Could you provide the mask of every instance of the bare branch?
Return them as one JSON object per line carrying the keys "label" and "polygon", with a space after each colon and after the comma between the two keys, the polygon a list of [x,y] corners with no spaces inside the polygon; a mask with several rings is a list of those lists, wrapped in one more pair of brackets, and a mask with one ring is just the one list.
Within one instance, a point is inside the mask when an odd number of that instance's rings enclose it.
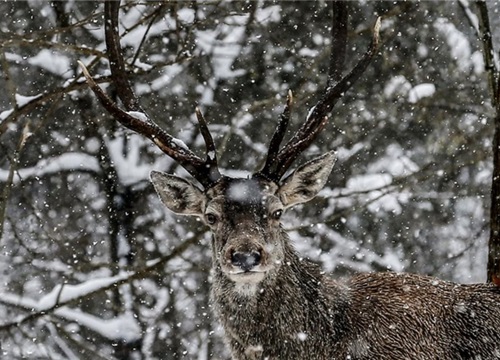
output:
{"label": "bare branch", "polygon": [[7,206],[13,184],[14,176],[19,164],[19,158],[28,138],[31,136],[30,125],[30,121],[27,121],[24,127],[21,135],[19,139],[17,147],[14,152],[11,159],[11,163],[9,169],[8,177],[3,189],[0,199],[0,241],[3,236],[3,231],[6,218],[5,218]]}
{"label": "bare branch", "polygon": [[495,62],[495,54],[493,45],[489,20],[488,8],[485,1],[476,1],[479,14],[479,28],[480,36],[483,47],[483,56],[488,77],[489,89],[492,104],[495,109],[493,144],[493,168],[491,194],[490,221],[490,232],[488,248],[487,281],[500,286],[500,71],[499,67]]}
{"label": "bare branch", "polygon": [[[194,243],[199,240],[199,234],[197,234],[192,237],[185,240],[172,250],[169,254],[162,257],[152,264],[137,270],[127,275],[117,277],[117,280],[107,285],[74,297],[71,297],[63,301],[56,302],[53,306],[42,310],[33,312],[20,320],[4,323],[0,325],[0,332],[4,331],[8,331],[12,328],[16,328],[21,325],[40,318],[48,314],[54,313],[58,309],[62,307],[80,303],[83,299],[87,299],[92,296],[128,283],[134,280],[145,278],[158,271],[167,263],[181,254]],[[0,303],[8,304],[9,303],[2,301],[0,298]]]}

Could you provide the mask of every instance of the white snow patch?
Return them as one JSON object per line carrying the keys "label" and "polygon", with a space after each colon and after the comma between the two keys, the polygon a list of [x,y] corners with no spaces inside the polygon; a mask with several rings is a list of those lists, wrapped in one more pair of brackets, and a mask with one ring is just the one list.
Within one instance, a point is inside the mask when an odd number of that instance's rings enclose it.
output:
{"label": "white snow patch", "polygon": [[120,180],[120,183],[128,185],[134,184],[149,178],[149,173],[155,165],[142,161],[141,156],[141,149],[148,140],[136,134],[131,134],[126,141],[121,136],[113,139],[105,139],[105,143],[118,176]]}
{"label": "white snow patch", "polygon": [[367,174],[351,177],[347,182],[346,187],[348,191],[355,192],[362,192],[376,190],[384,187],[392,183],[392,176],[388,174]]}
{"label": "white snow patch", "polygon": [[[99,173],[101,170],[98,162],[95,157],[82,153],[67,153],[59,156],[40,160],[34,167],[19,169],[16,173],[13,182],[15,184],[19,183],[21,179],[23,180],[34,177],[40,177],[64,171],[87,171]],[[0,169],[0,182],[4,182],[7,181],[9,174],[9,170]]]}
{"label": "white snow patch", "polygon": [[172,141],[178,148],[181,148],[185,150],[189,150],[188,146],[181,140],[177,138],[173,138]]}
{"label": "white snow patch", "polygon": [[311,49],[307,48],[303,48],[299,50],[298,54],[302,57],[308,57],[315,58],[317,57],[319,52],[316,50]]}
{"label": "white snow patch", "polygon": [[92,279],[82,283],[74,285],[58,285],[54,287],[52,291],[40,298],[36,306],[37,309],[41,311],[49,309],[57,304],[69,301],[86,295],[115,283],[118,281],[126,279],[131,274],[125,273],[111,277]]}
{"label": "white snow patch", "polygon": [[[137,49],[137,47],[145,38],[146,42],[150,38],[163,34],[167,31],[175,28],[175,20],[168,15],[164,15],[161,21],[154,22],[149,28],[149,24],[142,24],[138,25],[139,20],[143,17],[147,6],[146,4],[140,4],[135,6],[125,13],[121,18],[120,33],[124,34],[121,39],[122,46],[128,46]],[[124,33],[124,28],[128,29],[128,31]]]}
{"label": "white snow patch", "polygon": [[253,189],[253,188],[249,183],[245,182],[237,182],[239,183],[235,183],[231,184],[227,192],[227,194],[228,198],[232,201],[242,202],[246,202]]}
{"label": "white snow patch", "polygon": [[177,10],[177,17],[180,21],[184,23],[189,24],[193,23],[195,19],[195,11],[192,9],[184,8]]}
{"label": "white snow patch", "polygon": [[37,55],[28,59],[28,63],[32,65],[37,66],[46,70],[54,74],[65,78],[69,78],[72,74],[70,70],[71,62],[69,58],[54,51],[46,49],[42,49]]}
{"label": "white snow patch", "polygon": [[307,334],[303,332],[299,332],[298,334],[297,332],[297,338],[301,341],[305,341],[307,338]]}
{"label": "white snow patch", "polygon": [[217,79],[225,79],[243,75],[247,71],[244,69],[234,69],[232,66],[237,57],[241,56],[242,45],[242,41],[245,35],[245,25],[247,17],[235,15],[226,18],[224,22],[214,30],[200,30],[196,31],[196,44],[202,51],[208,54],[212,54],[213,67],[214,71],[214,77]]}
{"label": "white snow patch", "polygon": [[35,100],[41,96],[41,94],[40,94],[33,96],[26,96],[18,94],[15,94],[16,103],[19,108],[24,106],[34,100]]}
{"label": "white snow patch", "polygon": [[386,98],[391,98],[391,97],[400,95],[402,96],[406,96],[412,87],[409,81],[402,75],[398,75],[391,78],[386,84],[384,88],[384,94]]}
{"label": "white snow patch", "polygon": [[271,5],[273,6],[269,6],[262,8],[257,9],[255,16],[256,22],[260,24],[266,24],[270,22],[276,22],[280,21],[281,17],[280,13],[281,9],[281,6],[277,5]]}
{"label": "white snow patch", "polygon": [[386,149],[386,155],[379,160],[372,164],[368,168],[368,173],[388,173],[393,176],[396,177],[406,176],[414,173],[419,171],[419,166],[414,162],[407,156],[405,155],[404,151],[399,144],[390,144]]}
{"label": "white snow patch", "polygon": [[434,84],[430,83],[423,83],[413,87],[409,92],[408,95],[408,101],[411,103],[415,103],[422,99],[426,97],[431,97],[436,92],[436,88]]}
{"label": "white snow patch", "polygon": [[214,160],[216,156],[215,150],[214,152],[213,150],[208,152],[207,151],[207,156],[210,160]]}
{"label": "white snow patch", "polygon": [[14,109],[8,109],[10,110],[5,110],[1,112],[0,113],[0,120],[4,120],[6,119],[13,113]]}
{"label": "white snow patch", "polygon": [[144,122],[148,122],[149,120],[148,116],[142,112],[134,111],[131,111],[127,112],[127,114],[135,118]]}
{"label": "white snow patch", "polygon": [[179,64],[172,64],[174,65],[167,66],[162,69],[162,75],[151,82],[151,86],[144,85],[136,86],[137,91],[138,95],[152,91],[160,91],[163,89],[172,87],[172,82],[175,77],[181,73],[185,69]]}
{"label": "white snow patch", "polygon": [[475,51],[471,56],[470,60],[472,65],[474,75],[478,75],[482,74],[485,70],[485,67],[483,54],[479,51]]}
{"label": "white snow patch", "polygon": [[[121,314],[111,319],[103,319],[84,312],[66,307],[62,307],[53,311],[53,315],[77,323],[81,326],[85,327],[111,340],[124,340],[130,342],[141,338],[141,329],[137,321],[133,315],[129,313]],[[54,289],[50,294],[45,296],[39,301],[24,296],[8,293],[0,293],[0,297],[3,303],[11,304],[17,306],[22,307],[29,311],[40,311],[50,308],[49,300],[50,295],[55,293]],[[100,279],[96,282],[92,280],[74,287],[73,295],[85,295],[104,286],[110,285],[114,281],[109,282],[106,280],[112,280],[117,281],[120,277],[111,277],[113,278]],[[49,307],[41,307],[40,304],[46,302]],[[119,276],[128,276],[124,274]]]}
{"label": "white snow patch", "polygon": [[123,314],[111,319],[102,319],[97,317],[80,311],[64,308],[56,311],[57,315],[61,316],[71,321],[77,322],[80,325],[100,334],[107,339],[118,340],[124,340],[128,343],[141,338],[141,329],[137,321],[132,314]]}
{"label": "white snow patch", "polygon": [[466,36],[460,31],[447,19],[443,18],[438,18],[434,24],[434,27],[446,37],[446,41],[451,51],[451,55],[457,63],[458,66],[461,71],[468,72],[470,68],[471,64],[471,49],[470,44]]}
{"label": "white snow patch", "polygon": [[87,139],[84,146],[85,146],[86,151],[87,151],[90,153],[94,153],[96,154],[99,150],[100,149],[101,143],[97,138],[93,137]]}

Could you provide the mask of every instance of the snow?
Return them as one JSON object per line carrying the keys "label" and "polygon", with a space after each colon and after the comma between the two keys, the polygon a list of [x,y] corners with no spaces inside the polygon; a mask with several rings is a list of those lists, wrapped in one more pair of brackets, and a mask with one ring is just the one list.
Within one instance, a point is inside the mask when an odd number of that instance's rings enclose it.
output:
{"label": "snow", "polygon": [[276,22],[280,21],[281,17],[281,7],[278,5],[272,5],[262,8],[258,8],[256,12],[255,17],[256,21],[261,24],[266,24],[272,22]]}
{"label": "snow", "polygon": [[413,87],[409,92],[408,95],[408,101],[411,103],[415,103],[422,99],[427,97],[431,97],[436,91],[435,85],[431,83],[423,83]]}
{"label": "snow", "polygon": [[179,20],[180,21],[186,24],[190,24],[194,22],[195,18],[195,11],[192,9],[186,8],[182,8],[177,11],[177,17]]}
{"label": "snow", "polygon": [[33,96],[26,96],[18,94],[15,94],[15,96],[17,107],[21,108],[22,107],[34,100],[38,99],[42,94],[40,94]]}
{"label": "snow", "polygon": [[392,176],[388,174],[366,174],[362,175],[354,176],[348,180],[346,185],[346,189],[352,192],[364,192],[376,190],[387,186],[392,183]]}
{"label": "snow", "polygon": [[170,87],[172,83],[174,78],[180,74],[184,69],[180,64],[173,64],[162,69],[161,75],[153,80],[150,85],[148,84],[138,84],[134,87],[138,95],[139,95],[153,91],[155,92],[160,91],[165,88]]}
{"label": "snow", "polygon": [[56,311],[56,315],[60,316],[68,320],[73,321],[99,334],[108,339],[120,341],[123,340],[129,342],[140,339],[142,336],[142,331],[137,321],[132,314],[122,314],[110,319],[104,319],[80,311],[64,308]]}
{"label": "snow", "polygon": [[[237,57],[240,56],[242,47],[241,42],[244,36],[245,26],[230,25],[221,24],[221,26],[215,30],[196,30],[197,46],[204,52],[212,55],[214,74],[215,79],[225,79],[239,76],[245,73],[245,69],[234,70],[232,66]],[[232,18],[227,20],[229,23],[232,19],[234,23],[240,22],[236,19],[242,16]]]}
{"label": "snow", "polygon": [[63,303],[89,294],[97,290],[113,284],[130,276],[127,272],[116,276],[93,279],[87,281],[79,284],[73,285],[64,284],[55,286],[51,291],[39,299],[35,307],[39,311],[47,310],[60,303]]}
{"label": "snow", "polygon": [[398,177],[407,176],[417,172],[420,169],[418,165],[409,158],[404,152],[400,145],[396,143],[394,143],[387,146],[385,156],[371,164],[368,168],[368,173],[388,173],[394,177]]}
{"label": "snow", "polygon": [[127,112],[127,114],[135,118],[144,122],[149,122],[149,119],[147,115],[142,112],[134,111],[131,111]]}
{"label": "snow", "polygon": [[307,334],[303,332],[299,332],[298,334],[297,332],[297,338],[301,341],[305,341],[307,338]]}
{"label": "snow", "polygon": [[457,29],[455,25],[451,23],[448,19],[443,18],[439,18],[434,22],[434,27],[440,32],[445,35],[447,44],[450,49],[452,57],[454,58],[458,66],[461,71],[468,72],[470,68],[471,64],[471,47],[468,39],[462,32]]}
{"label": "snow", "polygon": [[318,50],[315,50],[307,48],[303,48],[299,50],[298,54],[303,57],[307,57],[316,58],[318,55],[319,54]]}
{"label": "snow", "polygon": [[10,110],[5,110],[1,112],[0,113],[0,120],[4,120],[8,118],[14,111],[14,109],[8,109]]}
{"label": "snow", "polygon": [[179,148],[183,149],[184,150],[189,150],[188,146],[185,143],[185,142],[179,139],[175,138],[172,139],[173,144]]}
{"label": "snow", "polygon": [[207,152],[207,156],[210,160],[214,160],[216,158],[216,154],[215,151],[212,150],[212,151]]}
{"label": "snow", "polygon": [[384,88],[384,94],[386,98],[390,98],[399,95],[406,96],[411,89],[411,85],[409,81],[402,75],[398,75],[391,78],[386,84]]}
{"label": "snow", "polygon": [[239,182],[231,184],[228,190],[227,195],[230,200],[243,203],[248,202],[249,195],[251,195],[254,190],[254,186],[251,186],[251,182]]}
{"label": "snow", "polygon": [[[147,4],[137,4],[120,17],[120,33],[123,34],[120,41],[123,47],[130,47],[136,50],[138,45],[142,42],[143,39],[147,40],[152,37],[159,36],[170,30],[175,29],[175,20],[168,15],[167,14],[163,15],[163,21],[156,21],[150,26],[135,26],[141,17],[144,16],[144,11],[147,11]],[[123,31],[127,28],[127,32]]]}
{"label": "snow", "polygon": [[70,78],[73,74],[71,70],[71,62],[69,58],[59,53],[52,50],[46,49],[41,49],[38,54],[28,59],[28,63],[32,65],[37,66],[55,75],[60,76],[64,78]]}
{"label": "snow", "polygon": [[[59,156],[40,160],[34,167],[23,168],[16,171],[13,183],[16,184],[20,182],[20,180],[25,180],[29,178],[47,176],[64,171],[83,171],[99,173],[101,170],[97,159],[93,156],[83,153],[66,153]],[[8,180],[9,170],[0,169],[0,182],[4,182]]]}
{"label": "snow", "polygon": [[[105,113],[87,86],[81,86],[55,102],[19,115],[13,111],[39,98],[41,92],[51,93],[74,83],[74,58],[93,65],[96,79],[109,74],[107,59],[84,54],[63,42],[65,35],[56,31],[53,36],[43,37],[45,25],[54,31],[57,21],[49,3],[32,0],[34,19],[24,12],[4,29],[16,29],[12,39],[28,38],[26,45],[11,46],[5,56],[13,75],[15,102],[0,110],[0,120],[11,117],[4,135],[6,148],[13,150],[25,120],[42,121],[36,141],[21,154],[4,221],[0,270],[5,275],[0,290],[1,324],[19,321],[44,309],[48,315],[14,328],[2,343],[2,355],[17,346],[22,356],[61,359],[79,358],[78,349],[87,347],[104,358],[117,357],[113,352],[118,341],[142,339],[138,357],[163,358],[157,351],[178,336],[181,353],[167,355],[205,360],[213,354],[229,359],[221,344],[222,332],[209,314],[208,288],[214,277],[201,270],[210,267],[210,234],[200,235],[201,224],[174,217],[163,208],[147,182],[151,168],[188,174],[148,141],[121,128],[106,139],[107,129],[86,123],[78,109],[89,100],[98,107],[91,114]],[[482,112],[487,86],[480,43],[461,12],[448,13],[445,6],[428,13],[429,26],[398,29],[401,21],[394,16],[381,24],[389,35],[384,50],[387,70],[375,90],[360,83],[359,92],[338,107],[340,117],[309,154],[327,148],[338,148],[339,165],[330,178],[332,188],[323,189],[316,201],[289,211],[283,220],[293,224],[291,235],[301,255],[320,261],[325,272],[368,271],[387,269],[434,273],[460,281],[483,281],[487,258],[487,200],[483,195],[490,185],[492,165],[484,156],[492,146],[488,131],[488,109]],[[209,125],[215,139],[225,139],[220,153],[223,166],[236,167],[233,155],[254,154],[238,160],[247,169],[257,169],[272,135],[259,132],[265,119],[276,119],[281,110],[278,96],[297,83],[300,100],[287,137],[291,136],[316,98],[312,92],[326,75],[316,66],[330,46],[328,23],[321,13],[310,14],[315,21],[307,26],[307,36],[296,39],[276,33],[270,39],[267,24],[297,20],[299,29],[301,16],[277,2],[253,2],[254,15],[248,29],[248,9],[226,2],[192,4],[180,2],[174,8],[142,2],[120,8],[120,29],[127,62],[131,61],[142,39],[146,39],[132,70],[152,71],[135,78],[133,87],[151,112],[160,112],[158,98],[166,99],[176,120],[169,123],[170,129],[183,129],[173,144],[184,149],[188,146],[202,154],[202,137],[197,135],[190,104],[208,105],[214,121]],[[154,271],[149,278],[131,281],[117,289],[92,296],[92,291],[112,284],[113,275],[107,270],[110,256],[109,215],[115,215],[134,229],[129,243],[124,225],[120,230],[118,246],[121,254],[140,249],[135,257],[121,258],[117,264],[132,268],[161,263],[162,278]],[[83,29],[75,28],[71,40],[77,46],[105,50],[102,23],[103,3],[81,9],[71,0],[64,5],[71,20],[90,19]],[[454,90],[469,102],[452,102],[449,107],[477,115],[460,112],[450,126],[421,119],[420,106],[408,106],[404,102],[418,103],[421,99],[433,100]],[[98,155],[107,152],[118,177],[113,178],[117,191],[137,200],[132,208],[110,208]],[[199,239],[183,256],[164,262],[171,250],[188,237]],[[255,78],[252,60],[257,49],[264,59],[263,83],[244,83]],[[368,23],[360,20],[350,52],[362,52]],[[237,201],[247,201],[252,185],[236,184],[228,194]],[[76,194],[44,193],[61,182]],[[249,178],[248,170],[223,170],[230,177]],[[294,341],[308,341],[308,335],[299,328],[293,333]],[[8,180],[8,158],[0,172],[0,182]],[[147,114],[132,111],[128,115],[147,122]],[[47,13],[47,24],[30,22],[41,17],[39,10]],[[234,101],[229,112],[221,108],[220,101]],[[81,299],[54,310],[53,305],[74,299]],[[362,353],[366,344],[355,343],[355,352]],[[94,343],[91,331],[106,338]],[[308,74],[296,72],[298,63]],[[438,11],[448,18],[435,20]],[[306,65],[296,55],[309,57]],[[374,71],[366,71],[369,84]],[[51,41],[57,46],[42,50]],[[71,181],[83,174],[85,181]],[[432,6],[422,2],[424,12]],[[433,113],[446,110],[433,107]]]}
{"label": "snow", "polygon": [[[38,300],[27,297],[4,292],[0,294],[1,302],[13,305],[37,312],[50,310],[54,305],[59,303],[69,301],[83,297],[125,279],[131,275],[131,273],[123,273],[116,276],[94,279],[75,285],[59,285],[53,288],[53,290]],[[137,321],[133,315],[129,313],[122,313],[111,319],[106,319],[64,306],[53,311],[54,315],[79,324],[109,339],[116,340],[124,340],[128,342],[140,339],[142,331]]]}
{"label": "snow", "polygon": [[118,177],[120,183],[128,186],[148,179],[150,171],[157,165],[142,161],[141,156],[141,148],[147,144],[148,144],[147,140],[137,134],[131,134],[126,141],[123,137],[118,137],[111,139],[105,137],[105,144],[108,150],[112,162]]}

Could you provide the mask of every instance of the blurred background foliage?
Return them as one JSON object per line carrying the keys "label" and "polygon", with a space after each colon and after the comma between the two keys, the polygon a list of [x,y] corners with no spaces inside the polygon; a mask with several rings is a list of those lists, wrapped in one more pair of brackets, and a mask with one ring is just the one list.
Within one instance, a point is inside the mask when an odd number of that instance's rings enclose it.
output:
{"label": "blurred background foliage", "polygon": [[[147,141],[117,125],[102,108],[84,82],[76,60],[83,61],[111,96],[115,96],[105,52],[102,1],[28,1],[0,2],[0,87],[3,95],[0,99],[0,272],[0,353],[8,359],[228,359],[220,329],[211,315],[209,303],[210,269],[209,235],[199,221],[175,216],[162,207],[148,179],[150,169],[188,175]],[[366,51],[376,16],[382,16],[381,47],[365,74],[338,103],[319,141],[302,156],[301,161],[336,148],[338,160],[325,190],[309,204],[298,206],[285,215],[283,222],[302,255],[322,264],[325,270],[338,277],[358,271],[406,271],[432,275],[459,282],[485,282],[492,159],[492,112],[472,1],[351,1],[347,70]],[[219,162],[225,174],[245,176],[262,166],[266,148],[290,88],[295,95],[291,131],[297,128],[325,86],[329,56],[331,5],[328,1],[122,1],[120,34],[133,86],[148,114],[165,129],[201,154],[204,146],[196,126],[194,106],[202,107],[219,149]],[[488,1],[495,45],[499,46],[499,5]],[[122,279],[102,289],[94,284],[98,279]],[[73,298],[65,304],[65,291]]]}

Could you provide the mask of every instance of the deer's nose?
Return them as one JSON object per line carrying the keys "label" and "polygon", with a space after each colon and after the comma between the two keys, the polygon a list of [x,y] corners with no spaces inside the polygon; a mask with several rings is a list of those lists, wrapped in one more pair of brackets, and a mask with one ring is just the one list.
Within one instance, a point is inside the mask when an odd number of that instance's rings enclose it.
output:
{"label": "deer's nose", "polygon": [[261,258],[261,254],[259,251],[243,252],[236,251],[231,254],[231,261],[232,265],[240,268],[245,271],[249,271],[256,266],[260,264]]}

